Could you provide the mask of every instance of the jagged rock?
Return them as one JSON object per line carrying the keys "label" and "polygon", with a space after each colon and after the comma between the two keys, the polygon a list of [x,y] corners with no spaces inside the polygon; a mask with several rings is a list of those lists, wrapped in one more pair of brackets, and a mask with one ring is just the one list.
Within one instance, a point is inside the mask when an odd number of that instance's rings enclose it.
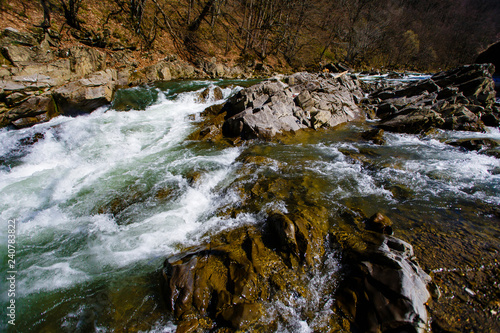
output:
{"label": "jagged rock", "polygon": [[223,129],[224,135],[230,137],[240,137],[244,139],[261,138],[271,138],[280,133],[309,128],[332,127],[345,122],[351,121],[362,116],[362,112],[353,99],[357,91],[361,94],[357,81],[342,75],[297,73],[283,79],[288,85],[277,78],[265,81],[251,87],[244,89],[228,100],[223,109],[227,114]]}
{"label": "jagged rock", "polygon": [[10,124],[18,128],[28,127],[38,123],[47,121],[57,115],[57,109],[53,99],[50,95],[43,95],[39,96],[34,96],[27,99],[18,105],[4,113],[0,123],[5,126]]}
{"label": "jagged rock", "polygon": [[394,118],[384,121],[378,125],[382,129],[393,132],[411,133],[414,134],[427,131],[432,128],[440,128],[445,122],[441,115],[429,108],[409,108],[397,114]]}
{"label": "jagged rock", "polygon": [[60,113],[66,115],[76,115],[90,112],[101,106],[111,103],[115,89],[117,76],[116,70],[108,70],[98,72],[83,79],[71,82],[54,90],[53,95]]}
{"label": "jagged rock", "polygon": [[28,46],[35,46],[38,44],[36,38],[32,34],[20,32],[13,28],[9,27],[4,29],[0,37],[0,44],[4,45],[8,44]]}
{"label": "jagged rock", "polygon": [[19,45],[9,45],[1,48],[2,55],[12,63],[17,66],[23,63],[27,63],[36,57],[36,53],[31,47]]}
{"label": "jagged rock", "polygon": [[415,261],[412,245],[394,237],[378,234],[371,234],[364,237],[365,247],[346,250],[345,258],[350,274],[342,281],[337,297],[337,303],[341,310],[352,318],[351,330],[363,332],[424,332],[428,327],[428,316],[425,305],[431,296],[426,285],[432,280],[418,265]]}
{"label": "jagged rock", "polygon": [[383,129],[396,132],[417,133],[425,132],[432,128],[475,131],[484,131],[483,118],[489,126],[497,124],[499,112],[494,105],[495,99],[494,83],[492,79],[493,66],[489,64],[476,64],[464,66],[448,71],[435,74],[430,79],[409,84],[405,86],[386,88],[371,94],[372,105],[376,103],[376,115],[382,120],[378,127]]}
{"label": "jagged rock", "polygon": [[[178,326],[184,331],[199,329],[205,330],[210,329],[251,330],[255,327],[262,327],[273,330],[275,323],[261,320],[264,314],[264,302],[279,300],[283,293],[302,295],[308,293],[298,282],[299,276],[316,263],[324,252],[324,239],[326,232],[324,221],[327,210],[315,207],[308,207],[294,214],[285,215],[280,213],[272,214],[263,226],[250,225],[217,234],[208,244],[168,258],[165,262],[163,271],[164,293],[167,305],[178,320]],[[281,235],[277,240],[275,233]]]}

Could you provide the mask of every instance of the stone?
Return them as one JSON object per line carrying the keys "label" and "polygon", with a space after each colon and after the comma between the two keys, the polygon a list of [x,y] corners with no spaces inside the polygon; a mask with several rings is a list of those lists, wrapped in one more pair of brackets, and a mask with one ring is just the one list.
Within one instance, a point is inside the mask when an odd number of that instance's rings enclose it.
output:
{"label": "stone", "polygon": [[[214,236],[208,244],[193,248],[169,258],[165,261],[163,272],[164,296],[168,307],[173,313],[179,325],[192,328],[194,319],[202,326],[209,322],[220,329],[243,330],[252,330],[256,325],[274,331],[275,327],[269,319],[265,320],[264,303],[276,301],[291,294],[300,295],[308,292],[300,285],[298,277],[304,273],[306,268],[319,264],[319,259],[324,253],[324,240],[327,228],[323,222],[327,215],[327,210],[313,207],[303,207],[295,213],[285,215],[281,213],[272,214],[261,226],[249,225],[222,232]],[[282,236],[277,240],[275,236],[276,232]]]}
{"label": "stone", "polygon": [[5,125],[11,124],[18,128],[28,127],[38,123],[47,121],[58,115],[57,109],[53,99],[52,99],[50,95],[42,95],[40,96],[36,96],[30,97],[8,111],[3,116],[2,124]]}
{"label": "stone", "polygon": [[363,132],[362,135],[363,139],[371,141],[376,144],[381,145],[385,144],[384,134],[384,130],[378,128],[374,128],[374,129]]}
{"label": "stone", "polygon": [[222,111],[226,113],[226,118],[223,128],[223,134],[228,137],[240,137],[244,139],[251,139],[260,138],[269,139],[278,134],[297,131],[306,128],[332,127],[362,117],[363,111],[355,104],[353,92],[360,92],[359,86],[352,78],[345,75],[339,76],[321,74],[297,73],[282,79],[290,85],[285,84],[278,78],[273,78],[242,90],[228,100]]}
{"label": "stone", "polygon": [[369,230],[384,234],[391,235],[393,234],[392,224],[393,224],[391,220],[386,216],[383,214],[379,212],[370,217],[366,222],[366,229]]}
{"label": "stone", "polygon": [[395,117],[378,124],[378,127],[387,131],[414,134],[425,132],[433,128],[441,128],[445,121],[440,114],[428,108],[409,108],[404,111],[399,113]]}
{"label": "stone", "polygon": [[17,45],[29,46],[30,47],[35,46],[38,44],[36,39],[32,34],[19,32],[20,31],[10,27],[6,27],[8,28],[4,29],[0,37],[0,44],[4,45],[8,44]]}
{"label": "stone", "polygon": [[348,265],[349,274],[340,285],[337,297],[337,305],[346,313],[350,313],[352,331],[373,332],[425,332],[429,326],[429,320],[426,308],[426,302],[431,298],[427,286],[432,279],[416,263],[411,245],[394,237],[374,233],[371,237],[365,236],[363,241],[366,246],[347,250],[345,260]]}
{"label": "stone", "polygon": [[500,143],[492,139],[462,139],[458,140],[448,141],[447,144],[449,144],[453,146],[465,148],[465,149],[473,151],[483,151],[499,147]]}
{"label": "stone", "polygon": [[27,98],[27,95],[23,93],[19,92],[16,92],[11,94],[5,98],[5,102],[7,106],[11,107],[21,103],[23,101]]}
{"label": "stone", "polygon": [[54,90],[53,95],[59,110],[61,114],[73,116],[91,112],[101,106],[111,103],[116,87],[115,80],[117,76],[116,70],[107,70],[98,72],[83,79],[71,82]]}
{"label": "stone", "polygon": [[28,46],[16,45],[10,45],[6,46],[2,46],[1,51],[2,55],[12,63],[17,66],[21,65],[21,64],[30,62],[35,58],[36,52],[32,48]]}
{"label": "stone", "polygon": [[70,60],[71,66],[71,71],[78,77],[82,77],[89,74],[106,69],[106,54],[94,48],[79,46],[74,46],[67,50],[66,53]]}
{"label": "stone", "polygon": [[384,88],[375,92],[370,95],[371,105],[376,105],[376,114],[381,120],[379,127],[385,130],[396,132],[415,133],[422,133],[434,128],[474,131],[485,131],[485,126],[496,126],[500,118],[499,110],[494,107],[495,99],[494,83],[492,78],[493,66],[489,64],[473,64],[435,74],[429,79],[397,87]]}

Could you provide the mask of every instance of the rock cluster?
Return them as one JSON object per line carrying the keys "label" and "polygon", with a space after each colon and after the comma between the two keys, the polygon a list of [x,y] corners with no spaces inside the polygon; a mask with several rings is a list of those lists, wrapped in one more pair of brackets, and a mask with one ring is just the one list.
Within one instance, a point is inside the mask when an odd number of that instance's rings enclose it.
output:
{"label": "rock cluster", "polygon": [[464,66],[448,71],[437,73],[429,79],[412,83],[407,85],[387,88],[373,92],[367,102],[372,108],[375,117],[382,120],[377,126],[382,129],[394,132],[415,133],[425,132],[433,128],[456,130],[483,131],[485,126],[498,126],[500,118],[500,108],[495,102],[494,82],[491,78],[495,68],[490,64],[476,64]]}
{"label": "rock cluster", "polygon": [[358,81],[345,73],[335,75],[327,73],[318,74],[304,73],[297,73],[282,79],[274,78],[242,90],[228,100],[221,111],[226,113],[226,119],[223,128],[224,135],[228,137],[240,137],[244,139],[261,138],[270,138],[279,133],[294,131],[307,128],[333,127],[362,117],[363,112],[356,104],[363,96]]}
{"label": "rock cluster", "polygon": [[[345,237],[331,229],[330,211],[313,203],[316,194],[307,177],[293,180],[261,177],[251,182],[244,181],[256,165],[272,163],[263,157],[250,155],[242,158],[244,162],[241,178],[243,185],[239,190],[242,199],[240,208],[231,208],[228,214],[265,209],[270,201],[283,200],[289,208],[289,212],[270,210],[260,223],[244,225],[212,235],[208,242],[167,258],[162,271],[163,293],[167,306],[176,318],[177,332],[234,331],[276,331],[281,324],[279,315],[270,315],[275,304],[301,299],[313,304],[318,296],[315,290],[311,290],[309,282],[315,275],[328,274],[321,284],[329,286],[322,291],[331,294],[322,296],[334,301],[330,303],[331,312],[324,325],[316,327],[312,320],[309,324],[313,330],[322,332],[355,331],[388,331],[405,329],[411,332],[421,332],[427,326],[427,314],[425,304],[429,296],[426,286],[430,279],[417,265],[410,245],[394,237],[372,231],[364,231],[362,238],[350,233]],[[380,213],[369,219],[359,217],[370,229],[382,232],[392,232],[390,220]],[[325,273],[322,269],[325,262],[337,255],[342,258],[342,274]],[[239,180],[233,186],[238,188]]]}

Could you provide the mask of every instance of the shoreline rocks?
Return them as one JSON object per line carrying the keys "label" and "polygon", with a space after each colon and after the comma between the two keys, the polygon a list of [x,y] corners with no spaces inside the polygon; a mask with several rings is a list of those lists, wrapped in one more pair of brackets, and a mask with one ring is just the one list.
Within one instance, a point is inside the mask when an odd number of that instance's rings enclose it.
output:
{"label": "shoreline rocks", "polygon": [[[0,127],[11,126],[15,128],[27,127],[49,120],[58,115],[66,115],[73,116],[90,112],[103,105],[110,103],[116,90],[120,87],[144,85],[160,81],[180,79],[235,78],[245,78],[269,75],[271,69],[261,64],[246,68],[218,63],[215,58],[207,62],[202,62],[197,66],[181,60],[174,55],[168,56],[147,67],[137,70],[133,65],[128,65],[127,51],[121,50],[109,54],[98,48],[79,45],[66,48],[58,48],[56,43],[49,34],[41,35],[23,33],[11,28],[6,28],[0,36]],[[117,68],[108,67],[109,62]]]}
{"label": "shoreline rocks", "polygon": [[412,83],[402,86],[385,88],[372,93],[365,102],[371,109],[375,110],[375,116],[381,120],[376,126],[384,130],[395,132],[416,134],[426,132],[434,128],[453,130],[461,130],[481,132],[485,130],[485,126],[498,126],[500,122],[500,108],[495,102],[495,93],[493,77],[494,67],[490,64],[474,64],[435,74],[429,79]]}

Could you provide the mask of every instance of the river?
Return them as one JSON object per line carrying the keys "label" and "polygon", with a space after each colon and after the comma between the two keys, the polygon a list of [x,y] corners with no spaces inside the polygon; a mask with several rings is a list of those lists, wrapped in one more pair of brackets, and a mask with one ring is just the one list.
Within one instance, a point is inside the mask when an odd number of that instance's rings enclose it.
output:
{"label": "river", "polygon": [[[2,276],[8,272],[8,221],[15,221],[16,329],[7,323],[6,309],[11,299],[2,286],[2,331],[31,332],[120,331],[167,332],[175,331],[175,325],[165,312],[159,285],[161,267],[166,257],[205,240],[216,231],[263,219],[262,211],[225,216],[220,211],[237,204],[241,199],[232,188],[244,166],[239,157],[246,155],[264,156],[275,162],[258,168],[255,174],[273,178],[308,179],[307,184],[315,188],[318,203],[328,208],[334,221],[338,211],[347,207],[361,209],[367,216],[381,211],[394,221],[396,235],[412,243],[424,269],[438,276],[456,270],[498,269],[496,259],[500,250],[500,219],[498,213],[500,202],[500,160],[494,157],[447,145],[446,140],[479,137],[500,140],[500,130],[491,128],[485,133],[439,131],[427,136],[385,133],[386,145],[376,145],[363,139],[361,134],[370,127],[371,123],[353,123],[334,130],[307,131],[275,142],[249,142],[239,147],[221,146],[189,140],[199,118],[199,113],[216,101],[200,101],[198,94],[207,87],[222,86],[225,99],[240,89],[239,82],[213,81],[172,82],[148,88],[134,88],[123,90],[121,98],[139,101],[133,106],[144,110],[115,111],[113,106],[99,109],[88,115],[73,118],[59,117],[46,123],[22,130],[0,129],[0,204]],[[282,325],[282,331],[311,332],[309,319],[298,310],[276,305],[283,318],[295,317]],[[453,297],[441,306],[456,309],[451,315],[466,318],[469,314],[466,301],[456,305]],[[287,211],[287,203],[277,199],[268,203],[276,209]],[[487,323],[489,319],[478,313],[471,325]],[[444,300],[455,292],[451,285],[449,290],[443,290]],[[478,294],[481,286],[469,285],[468,289]],[[496,308],[488,303],[483,306],[485,313]],[[334,262],[330,269],[339,269]]]}

